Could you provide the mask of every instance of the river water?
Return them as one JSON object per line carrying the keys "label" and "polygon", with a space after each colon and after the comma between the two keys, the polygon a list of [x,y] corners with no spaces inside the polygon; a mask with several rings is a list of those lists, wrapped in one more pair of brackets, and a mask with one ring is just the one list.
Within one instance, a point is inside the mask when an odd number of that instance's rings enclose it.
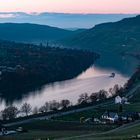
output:
{"label": "river water", "polygon": [[[122,86],[123,85],[127,82],[128,79],[129,78],[124,76],[119,73],[112,70],[102,69],[97,68],[96,66],[92,66],[75,78],[74,79],[58,82],[52,83],[54,84],[49,84],[45,86],[40,90],[32,92],[25,96],[23,96],[22,100],[14,101],[14,103],[13,104],[19,107],[25,102],[30,103],[32,107],[39,107],[43,105],[46,101],[50,101],[55,100],[59,101],[63,99],[69,99],[72,103],[76,104],[79,96],[80,95],[83,93],[87,93],[90,94],[94,92],[96,92],[102,89],[108,90],[110,88],[117,84]],[[1,103],[0,106],[2,110],[6,105],[4,100],[1,100]],[[109,77],[112,72],[116,72],[116,76],[113,78],[111,78]]]}

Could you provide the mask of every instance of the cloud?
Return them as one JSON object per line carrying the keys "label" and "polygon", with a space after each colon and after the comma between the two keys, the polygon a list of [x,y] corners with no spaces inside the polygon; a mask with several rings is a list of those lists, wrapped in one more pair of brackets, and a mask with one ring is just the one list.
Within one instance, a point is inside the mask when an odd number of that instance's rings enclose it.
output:
{"label": "cloud", "polygon": [[13,18],[17,16],[14,14],[5,13],[4,15],[4,13],[0,13],[0,18]]}

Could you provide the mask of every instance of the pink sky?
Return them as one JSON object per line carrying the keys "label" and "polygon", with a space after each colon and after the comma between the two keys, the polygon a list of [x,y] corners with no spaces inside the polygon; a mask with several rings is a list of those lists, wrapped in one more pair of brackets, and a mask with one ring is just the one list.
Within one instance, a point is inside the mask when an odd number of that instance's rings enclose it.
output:
{"label": "pink sky", "polygon": [[74,13],[140,13],[140,0],[0,0],[0,12],[18,12],[16,11],[25,12],[55,12]]}

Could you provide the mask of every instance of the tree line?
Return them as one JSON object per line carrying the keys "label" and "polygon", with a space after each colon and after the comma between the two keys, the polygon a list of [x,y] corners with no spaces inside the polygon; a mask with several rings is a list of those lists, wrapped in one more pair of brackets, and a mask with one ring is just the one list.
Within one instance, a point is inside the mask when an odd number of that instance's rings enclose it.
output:
{"label": "tree line", "polygon": [[80,95],[77,101],[77,103],[76,105],[72,105],[71,101],[67,99],[64,99],[59,102],[55,100],[48,102],[47,102],[42,106],[38,108],[37,106],[33,108],[32,107],[30,104],[25,102],[20,108],[16,108],[18,107],[12,105],[7,107],[3,110],[1,112],[1,116],[3,120],[11,120],[16,118],[20,115],[22,114],[22,116],[27,116],[35,114],[46,113],[51,111],[55,111],[63,109],[66,109],[72,106],[75,107],[78,105],[85,105],[85,106],[90,103],[94,103],[93,104],[99,101],[103,101],[107,99],[108,98],[115,96],[122,92],[123,88],[117,85],[113,86],[115,87],[109,89],[109,91],[103,90],[98,91],[100,92],[91,93],[93,94],[84,93]]}

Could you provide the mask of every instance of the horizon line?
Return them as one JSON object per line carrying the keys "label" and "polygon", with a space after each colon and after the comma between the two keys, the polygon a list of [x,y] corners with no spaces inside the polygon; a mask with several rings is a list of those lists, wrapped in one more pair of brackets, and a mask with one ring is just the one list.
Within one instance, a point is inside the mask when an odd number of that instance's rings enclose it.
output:
{"label": "horizon line", "polygon": [[0,13],[6,13],[4,14],[13,13],[23,13],[35,15],[38,14],[38,15],[43,13],[47,13],[60,14],[81,14],[85,15],[96,14],[104,14],[102,15],[111,14],[125,14],[123,15],[128,14],[133,15],[140,14],[140,13],[116,13],[118,12],[113,13],[112,11],[112,13],[108,12],[110,13],[103,13],[97,12],[99,13],[94,12],[96,13],[92,12],[94,13],[84,12],[86,13],[80,12],[75,13],[77,12],[51,12],[47,11],[39,12],[28,12],[24,11],[26,12],[22,11],[11,11],[3,12],[5,11],[0,11]]}

